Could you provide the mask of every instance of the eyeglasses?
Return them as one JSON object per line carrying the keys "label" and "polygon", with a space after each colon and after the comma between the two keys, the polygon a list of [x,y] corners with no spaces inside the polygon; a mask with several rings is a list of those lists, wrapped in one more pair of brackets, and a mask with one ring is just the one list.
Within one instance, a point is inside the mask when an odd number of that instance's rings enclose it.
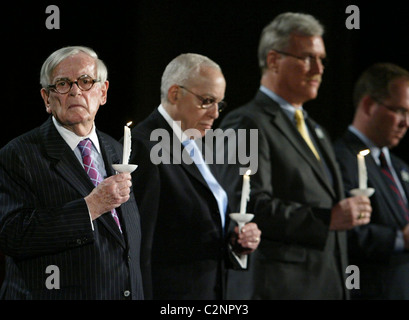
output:
{"label": "eyeglasses", "polygon": [[213,98],[205,98],[201,96],[196,94],[183,86],[178,85],[180,86],[179,87],[183,89],[197,97],[201,102],[202,103],[200,107],[202,109],[209,109],[215,105],[215,103],[218,105],[218,111],[219,113],[223,111],[226,107],[227,109],[227,104],[225,101],[221,101],[217,103],[215,102],[217,101]]}
{"label": "eyeglasses", "polygon": [[409,110],[406,109],[402,107],[390,106],[384,104],[376,99],[372,97],[372,98],[378,105],[382,106],[392,112],[399,116],[401,120],[407,120],[409,116]]}
{"label": "eyeglasses", "polygon": [[280,54],[295,58],[304,62],[306,68],[309,69],[311,68],[312,62],[313,61],[318,63],[319,62],[324,68],[328,66],[328,60],[326,57],[322,57],[309,55],[305,57],[298,56],[290,53],[274,49],[272,49],[276,52]]}
{"label": "eyeglasses", "polygon": [[76,81],[71,81],[67,78],[58,79],[54,85],[48,85],[47,88],[61,94],[65,94],[69,92],[71,89],[73,84],[75,83],[81,91],[88,91],[92,88],[95,83],[101,81],[99,80],[94,79],[87,75],[84,75],[79,77]]}

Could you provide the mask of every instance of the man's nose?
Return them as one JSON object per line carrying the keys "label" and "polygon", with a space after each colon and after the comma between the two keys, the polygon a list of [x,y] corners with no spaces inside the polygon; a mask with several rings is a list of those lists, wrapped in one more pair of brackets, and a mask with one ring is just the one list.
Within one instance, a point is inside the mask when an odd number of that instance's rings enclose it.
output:
{"label": "man's nose", "polygon": [[208,114],[211,118],[216,119],[219,117],[219,107],[217,102],[213,102],[215,103],[208,109]]}
{"label": "man's nose", "polygon": [[70,95],[74,95],[74,96],[78,94],[79,93],[81,93],[81,89],[80,89],[77,81],[73,81],[75,82],[72,82],[71,86],[70,91],[69,90]]}

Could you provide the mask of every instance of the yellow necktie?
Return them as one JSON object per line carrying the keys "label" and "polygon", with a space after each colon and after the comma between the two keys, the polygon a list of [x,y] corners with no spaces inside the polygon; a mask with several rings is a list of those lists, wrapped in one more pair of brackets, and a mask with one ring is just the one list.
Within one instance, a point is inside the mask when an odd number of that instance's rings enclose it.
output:
{"label": "yellow necktie", "polygon": [[297,128],[300,133],[318,160],[320,160],[320,157],[317,151],[308,134],[306,127],[302,110],[298,109],[295,112],[295,117]]}

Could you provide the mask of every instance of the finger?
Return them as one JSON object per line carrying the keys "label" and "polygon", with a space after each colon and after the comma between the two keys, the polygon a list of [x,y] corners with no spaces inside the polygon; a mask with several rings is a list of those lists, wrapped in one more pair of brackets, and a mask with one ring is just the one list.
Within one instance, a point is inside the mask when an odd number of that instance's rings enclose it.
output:
{"label": "finger", "polygon": [[364,225],[369,223],[370,222],[370,218],[366,217],[363,218],[359,220],[358,221],[358,225]]}
{"label": "finger", "polygon": [[238,239],[238,243],[242,245],[244,247],[250,247],[254,248],[257,247],[260,241],[260,237],[254,236],[250,237],[247,237],[243,239]]}
{"label": "finger", "polygon": [[358,202],[363,203],[365,203],[370,204],[370,200],[369,197],[365,196],[359,196],[358,198]]}
{"label": "finger", "polygon": [[122,204],[128,201],[130,197],[129,193],[128,195],[122,196],[118,196],[115,200],[113,204],[114,204],[116,209],[118,207]]}
{"label": "finger", "polygon": [[117,188],[120,190],[127,189],[129,190],[132,185],[131,181],[127,180],[125,181],[124,181],[117,183]]}
{"label": "finger", "polygon": [[238,236],[238,238],[243,240],[258,237],[257,233],[253,230],[245,229],[243,228],[241,233]]}
{"label": "finger", "polygon": [[256,234],[260,234],[261,232],[258,228],[256,224],[254,223],[247,223],[242,229],[242,233],[247,234],[252,234],[250,233]]}
{"label": "finger", "polygon": [[130,173],[120,173],[120,174],[112,176],[115,182],[120,182],[128,180],[131,180],[131,176]]}

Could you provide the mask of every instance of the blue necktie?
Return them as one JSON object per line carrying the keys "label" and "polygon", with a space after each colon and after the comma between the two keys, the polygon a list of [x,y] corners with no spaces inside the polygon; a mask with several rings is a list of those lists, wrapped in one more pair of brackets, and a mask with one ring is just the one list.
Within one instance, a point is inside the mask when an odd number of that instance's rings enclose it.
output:
{"label": "blue necktie", "polygon": [[188,140],[183,142],[185,149],[189,154],[192,159],[196,165],[207,183],[213,194],[218,204],[223,230],[225,223],[225,217],[227,206],[228,201],[226,192],[224,190],[217,181],[204,161],[203,156],[196,143],[192,140]]}

